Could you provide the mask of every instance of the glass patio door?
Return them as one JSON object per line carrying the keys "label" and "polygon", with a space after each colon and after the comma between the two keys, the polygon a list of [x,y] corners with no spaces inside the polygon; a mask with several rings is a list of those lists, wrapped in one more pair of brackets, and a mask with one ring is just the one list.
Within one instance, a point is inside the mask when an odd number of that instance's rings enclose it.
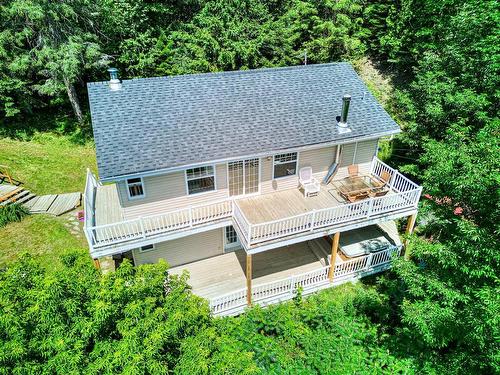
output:
{"label": "glass patio door", "polygon": [[259,158],[244,160],[228,163],[228,178],[229,192],[231,196],[235,196],[256,193],[259,191]]}

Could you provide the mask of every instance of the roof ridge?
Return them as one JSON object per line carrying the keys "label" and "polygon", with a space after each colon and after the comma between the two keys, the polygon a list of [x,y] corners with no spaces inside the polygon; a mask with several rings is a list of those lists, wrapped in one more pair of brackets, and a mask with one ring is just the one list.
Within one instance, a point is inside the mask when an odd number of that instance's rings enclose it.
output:
{"label": "roof ridge", "polygon": [[[321,63],[317,64],[299,65],[276,67],[267,67],[252,69],[235,70],[225,71],[181,74],[177,75],[148,77],[140,77],[121,80],[123,82],[129,82],[162,80],[178,79],[188,77],[193,77],[213,75],[213,76],[220,75],[236,75],[264,73],[266,72],[279,70],[282,71],[300,69],[321,68],[321,67],[346,65],[352,68],[352,63],[345,61],[338,61],[340,62]],[[93,82],[87,82],[87,85],[107,84],[110,81],[95,81]]]}

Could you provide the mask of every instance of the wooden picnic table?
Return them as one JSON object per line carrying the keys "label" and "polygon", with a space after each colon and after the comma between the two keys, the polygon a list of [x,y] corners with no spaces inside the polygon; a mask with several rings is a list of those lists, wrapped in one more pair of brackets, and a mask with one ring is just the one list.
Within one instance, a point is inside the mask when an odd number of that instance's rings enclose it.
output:
{"label": "wooden picnic table", "polygon": [[347,177],[341,180],[337,181],[337,187],[341,195],[347,200],[351,202],[366,198],[373,194],[381,188],[381,182],[367,175],[362,175],[354,177]]}

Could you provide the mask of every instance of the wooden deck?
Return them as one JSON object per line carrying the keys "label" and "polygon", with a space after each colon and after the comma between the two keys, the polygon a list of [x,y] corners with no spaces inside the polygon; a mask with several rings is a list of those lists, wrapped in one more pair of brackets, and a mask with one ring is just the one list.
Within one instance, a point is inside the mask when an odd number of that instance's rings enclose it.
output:
{"label": "wooden deck", "polygon": [[[275,249],[253,255],[253,273],[252,282],[254,286],[271,282],[318,269],[328,264],[327,257],[330,253],[330,245],[324,238],[313,240]],[[235,291],[246,287],[245,269],[246,265],[246,253],[242,250],[233,252],[205,259],[184,265],[175,267],[170,270],[173,274],[181,274],[183,270],[187,270],[190,275],[189,283],[192,287],[194,293],[204,298],[209,299]],[[336,261],[336,266],[351,260],[342,253],[342,246],[362,246],[362,242],[373,238],[375,229],[383,234],[392,244],[401,245],[395,222],[389,221],[376,226],[367,227],[352,231],[342,233],[340,237],[340,246]]]}
{"label": "wooden deck", "polygon": [[[335,207],[351,203],[341,197],[336,187],[331,183],[325,186],[321,185],[320,193],[316,196],[306,198],[301,190],[297,188],[254,197],[238,199],[236,202],[250,223],[257,224],[281,219],[307,213],[316,210]],[[394,195],[394,191],[389,191],[386,196]]]}
{"label": "wooden deck", "polygon": [[97,187],[95,202],[95,225],[104,225],[113,223],[122,222],[124,219],[123,211],[121,207],[117,190],[116,184],[111,184]]}
{"label": "wooden deck", "polygon": [[14,191],[19,188],[19,186],[13,185],[6,183],[2,183],[4,184],[0,184],[0,197],[5,196],[6,196]]}
{"label": "wooden deck", "polygon": [[332,184],[321,186],[320,193],[316,196],[306,198],[301,190],[297,188],[249,198],[238,199],[236,202],[250,222],[254,224],[276,220],[305,213],[319,209],[338,206],[346,203]]}
{"label": "wooden deck", "polygon": [[[313,197],[305,197],[302,191],[297,188],[233,200],[231,196],[219,201],[210,201],[198,206],[173,207],[167,202],[158,202],[157,214],[125,219],[124,211],[121,207],[116,185],[100,185],[93,175],[87,178],[85,201],[95,203],[86,210],[86,232],[92,249],[100,247],[104,249],[110,246],[117,247],[121,242],[131,247],[131,241],[138,243],[144,239],[163,236],[162,240],[174,233],[204,226],[221,224],[227,225],[232,222],[246,250],[264,247],[270,248],[282,246],[284,237],[290,240],[288,244],[301,241],[299,237],[306,233],[313,236],[322,235],[326,229],[330,230],[351,224],[358,225],[368,221],[377,222],[386,217],[394,218],[410,214],[416,210],[422,188],[395,170],[375,158],[373,161],[372,178],[380,178],[380,173],[390,171],[391,178],[388,192],[384,195],[363,199],[350,203],[341,197],[335,184],[338,179],[327,185],[322,185],[319,194]],[[93,214],[96,220],[90,219]]]}
{"label": "wooden deck", "polygon": [[16,203],[25,206],[33,214],[51,214],[57,216],[61,215],[81,205],[81,192],[59,194],[55,194],[38,196],[25,189],[21,186],[19,186],[2,183],[0,186],[0,206]]}
{"label": "wooden deck", "polygon": [[[246,264],[246,253],[242,250],[233,252],[172,268],[170,272],[174,274],[179,274],[186,269],[190,275],[189,283],[192,287],[195,294],[208,299],[240,289],[245,288],[246,284],[245,268]],[[293,245],[254,255],[253,260],[253,276],[252,281],[253,285],[261,284],[314,270],[323,266],[321,262],[311,250],[307,242]],[[337,261],[342,262],[340,256]]]}

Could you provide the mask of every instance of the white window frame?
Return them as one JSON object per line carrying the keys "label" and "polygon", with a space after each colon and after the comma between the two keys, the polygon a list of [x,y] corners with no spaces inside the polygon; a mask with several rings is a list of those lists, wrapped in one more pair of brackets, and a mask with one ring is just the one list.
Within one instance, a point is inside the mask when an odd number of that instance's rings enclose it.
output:
{"label": "white window frame", "polygon": [[[155,244],[148,244],[150,245],[146,245],[139,247],[138,251],[140,252],[138,253],[144,253],[155,250]],[[151,248],[147,249],[143,249],[144,247],[148,247],[151,246]]]}
{"label": "white window frame", "polygon": [[[287,152],[276,154],[273,155],[272,174],[272,179],[274,180],[296,176],[298,175],[299,163],[299,155],[300,153],[296,151],[291,151],[293,152]],[[295,158],[296,163],[295,172],[293,175],[289,175],[277,177],[275,177],[275,167],[276,163],[281,164],[286,164],[291,162],[292,161],[282,162],[276,162],[276,157],[279,156],[286,154],[294,154],[292,153],[296,153],[296,160]]]}
{"label": "white window frame", "polygon": [[[216,165],[202,165],[200,166],[193,167],[189,168],[186,168],[184,171],[185,183],[186,195],[190,196],[193,195],[200,195],[212,193],[217,191],[217,186],[216,169]],[[212,176],[213,175],[203,176],[205,177],[194,178],[188,179],[187,171],[190,170],[198,168],[204,168],[207,167],[212,167],[213,172],[214,184],[214,189],[212,190],[200,192],[192,193],[189,192],[189,188],[188,181]]]}
{"label": "white window frame", "polygon": [[[226,162],[226,182],[228,191],[228,195],[230,190],[229,185],[229,163],[238,162],[243,162],[243,194],[239,195],[229,195],[233,198],[237,197],[250,196],[259,195],[261,192],[261,180],[262,160],[264,159],[257,157],[252,158],[233,160]],[[252,193],[247,193],[245,183],[246,185],[246,180],[245,171],[246,169],[245,162],[250,160],[258,160],[259,165],[258,166],[258,180],[257,191]]]}
{"label": "white window frame", "polygon": [[[132,177],[125,180],[125,184],[127,192],[128,199],[131,200],[142,199],[146,197],[146,191],[143,177]],[[136,178],[140,179],[140,183],[142,187],[143,194],[142,195],[132,196],[130,195],[129,182],[127,181],[134,179],[138,179]],[[137,183],[132,183],[135,184],[139,184]]]}
{"label": "white window frame", "polygon": [[[231,252],[242,248],[242,246],[240,240],[238,236],[232,225],[221,228],[224,230],[222,231],[223,237],[223,244],[224,252]],[[230,227],[233,227],[233,230],[236,234],[236,241],[231,243],[227,242],[226,230]]]}

